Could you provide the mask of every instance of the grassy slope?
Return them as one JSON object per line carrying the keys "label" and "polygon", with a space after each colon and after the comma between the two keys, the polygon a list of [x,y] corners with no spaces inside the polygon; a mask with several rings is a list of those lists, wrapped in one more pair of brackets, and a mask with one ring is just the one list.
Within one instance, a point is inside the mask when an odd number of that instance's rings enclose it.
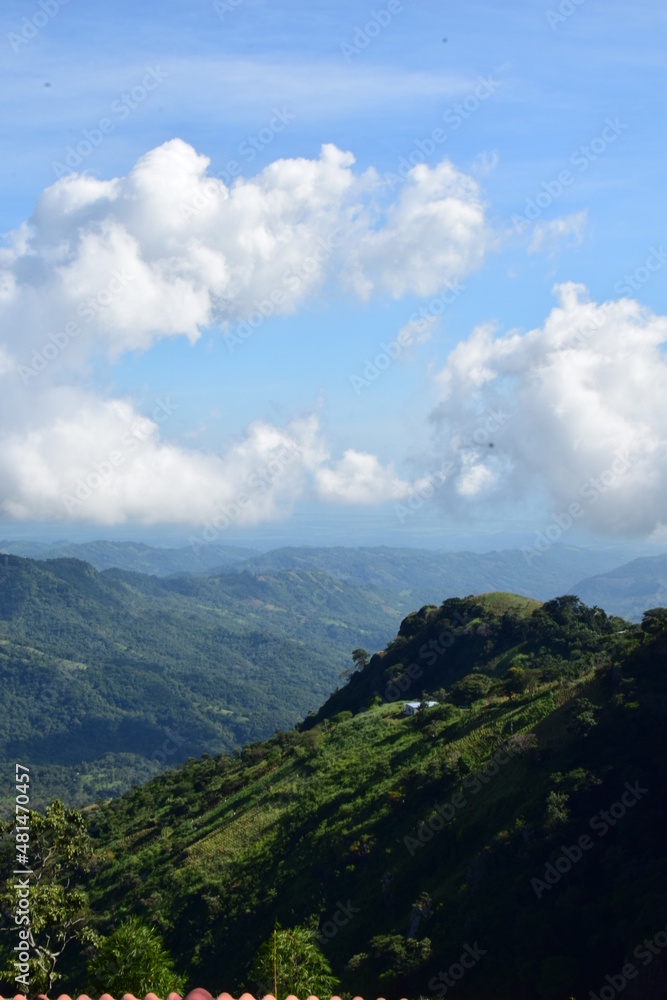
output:
{"label": "grassy slope", "polygon": [[[326,924],[341,902],[359,911],[323,946],[350,994],[386,997],[432,995],[428,980],[457,960],[464,943],[478,942],[487,954],[456,988],[460,1000],[547,1000],[588,995],[639,941],[664,927],[663,903],[667,882],[664,839],[665,809],[659,792],[664,783],[665,633],[652,637],[594,617],[595,628],[560,624],[526,605],[510,618],[497,618],[511,601],[505,594],[467,602],[468,621],[456,627],[455,643],[435,665],[425,664],[419,687],[433,690],[449,674],[450,681],[475,664],[497,679],[520,651],[531,665],[531,691],[509,701],[500,684],[468,711],[443,704],[416,718],[402,718],[400,706],[384,703],[366,710],[367,694],[398,651],[375,657],[358,678],[355,716],[341,715],[336,696],[309,730],[280,734],[263,744],[245,747],[240,758],[207,759],[161,777],[88,814],[99,857],[99,871],[91,888],[100,928],[109,931],[128,913],[139,912],[157,923],[190,982],[237,993],[251,986],[246,970],[277,918],[284,927],[309,922]],[[639,781],[649,794],[540,900],[529,882],[589,828],[590,818],[619,799],[625,783]],[[406,646],[416,650],[461,607],[446,601],[442,609],[423,610],[402,623]],[[458,790],[467,800],[451,822],[421,846],[415,846],[419,825]],[[538,742],[483,779],[475,774],[505,744],[531,731]],[[428,908],[415,923],[421,894],[428,893]],[[551,792],[562,794],[558,809],[548,811]]]}

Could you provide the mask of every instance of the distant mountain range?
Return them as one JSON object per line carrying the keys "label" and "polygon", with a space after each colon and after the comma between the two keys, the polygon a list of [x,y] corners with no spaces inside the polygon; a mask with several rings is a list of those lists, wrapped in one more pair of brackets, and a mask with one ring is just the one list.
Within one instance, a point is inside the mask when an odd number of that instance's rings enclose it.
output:
{"label": "distant mountain range", "polygon": [[[189,756],[232,750],[295,723],[317,708],[339,683],[341,673],[352,666],[350,651],[362,646],[372,653],[385,645],[408,610],[501,589],[542,601],[567,593],[631,621],[639,621],[644,610],[666,604],[667,556],[642,558],[617,568],[604,567],[610,556],[557,545],[529,565],[518,550],[480,554],[384,548],[287,548],[248,557],[248,550],[214,546],[202,551],[158,549],[132,543],[99,542],[69,547],[106,566],[114,562],[151,567],[151,575],[122,568],[98,569],[76,558],[43,558],[59,548],[37,546],[39,561],[11,555],[0,556],[0,698],[5,711],[0,723],[0,765],[25,757],[38,767],[40,802],[58,794],[77,805],[118,794],[164,765],[172,767]],[[164,575],[167,570],[191,565],[196,559],[200,573]],[[572,585],[584,567],[603,570]],[[228,560],[224,567],[201,569],[216,560]]]}
{"label": "distant mountain range", "polygon": [[394,606],[403,612],[422,604],[441,601],[447,597],[506,590],[543,601],[567,593],[575,593],[587,602],[637,622],[646,608],[664,604],[667,599],[667,556],[645,557],[619,567],[617,552],[555,545],[540,555],[527,559],[519,549],[500,550],[484,554],[387,547],[285,547],[261,554],[249,548],[211,544],[196,547],[158,548],[138,543],[101,541],[75,544],[63,542],[50,545],[25,541],[1,541],[0,551],[39,560],[67,557],[80,559],[100,570],[114,568],[161,577],[184,573],[202,576],[224,570],[229,572],[272,573],[293,570],[319,570],[350,586],[374,589],[382,593],[395,595]]}
{"label": "distant mountain range", "polygon": [[178,548],[160,548],[132,542],[97,541],[86,543],[57,542],[50,544],[20,540],[16,541],[2,540],[0,544],[0,553],[7,553],[41,561],[62,558],[76,558],[89,563],[99,570],[116,568],[158,576],[167,576],[179,573],[204,573],[214,569],[218,569],[249,558],[257,554],[255,550],[238,546],[227,546],[212,544],[195,549],[189,546]]}
{"label": "distant mountain range", "polygon": [[400,595],[406,611],[427,602],[441,603],[445,598],[495,591],[508,591],[541,600],[572,592],[573,583],[593,570],[600,574],[617,566],[617,556],[607,553],[555,545],[540,556],[527,560],[519,549],[485,553],[434,551],[420,549],[383,547],[363,548],[334,547],[330,548],[292,547],[255,555],[230,567],[233,572],[244,570],[256,573],[300,568],[319,569],[342,581],[358,586],[371,587]]}
{"label": "distant mountain range", "polygon": [[639,558],[607,572],[581,580],[575,587],[576,594],[587,604],[595,603],[609,613],[619,615],[631,621],[640,621],[644,611],[657,607],[667,606],[667,555],[660,556]]}

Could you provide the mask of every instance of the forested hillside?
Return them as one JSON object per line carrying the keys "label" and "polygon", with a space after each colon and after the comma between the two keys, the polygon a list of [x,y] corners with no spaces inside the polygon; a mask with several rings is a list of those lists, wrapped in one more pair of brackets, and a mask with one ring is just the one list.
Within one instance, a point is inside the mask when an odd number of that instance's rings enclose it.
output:
{"label": "forested hillside", "polygon": [[[632,960],[638,973],[623,995],[632,1000],[664,1000],[665,956],[644,947],[665,929],[664,900],[667,892],[666,809],[664,801],[667,614],[660,610],[647,614],[641,627],[629,625],[567,596],[541,606],[504,593],[423,608],[406,618],[386,651],[373,657],[302,728],[242,747],[243,752],[189,763],[86,813],[96,863],[87,882],[95,927],[105,935],[134,913],[159,930],[188,984],[240,994],[244,989],[261,990],[251,971],[258,951],[276,927],[312,929],[314,942],[330,961],[342,996],[445,996],[453,982],[460,1000],[582,1000]],[[72,948],[57,989],[80,990],[86,983],[86,955]],[[407,718],[394,690],[415,699],[431,697],[439,704]]]}
{"label": "forested hillside", "polygon": [[188,546],[172,548],[151,546],[138,542],[100,540],[86,543],[57,542],[50,544],[19,540],[13,541],[0,541],[0,553],[12,554],[39,560],[51,560],[61,558],[75,558],[89,563],[99,570],[118,568],[130,571],[160,576],[167,576],[179,573],[204,573],[240,562],[257,554],[252,549],[239,546],[226,546],[213,543],[196,547]]}
{"label": "forested hillside", "polygon": [[[101,573],[79,560],[67,559],[39,562],[7,555],[0,563],[0,699],[4,709],[0,726],[0,764],[6,771],[16,760],[30,762],[36,769],[35,806],[44,805],[57,795],[73,806],[116,795],[160,770],[201,754],[227,751],[291,725],[316,708],[337,685],[342,671],[352,665],[349,651],[361,645],[379,649],[395,630],[400,613],[377,594],[336,581],[320,571],[284,572],[258,577],[247,573],[207,578],[177,577],[166,580],[112,569]],[[10,787],[4,785],[3,806],[9,809]]]}

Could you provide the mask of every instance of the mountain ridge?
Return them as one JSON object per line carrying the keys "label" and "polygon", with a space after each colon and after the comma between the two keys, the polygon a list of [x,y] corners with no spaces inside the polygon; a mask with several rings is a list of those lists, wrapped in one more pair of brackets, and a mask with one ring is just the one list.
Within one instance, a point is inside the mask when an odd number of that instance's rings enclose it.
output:
{"label": "mountain ridge", "polygon": [[[444,978],[467,944],[484,956],[456,986],[461,1000],[553,1000],[595,992],[633,946],[663,928],[667,865],[664,840],[665,805],[659,794],[667,761],[663,736],[666,695],[667,612],[656,610],[634,627],[568,596],[535,607],[517,595],[486,594],[422,608],[405,617],[394,640],[349,679],[347,703],[340,691],[301,727],[243,747],[240,754],[188,762],[109,803],[85,811],[99,865],[89,885],[95,924],[105,934],[125,915],[137,912],[156,924],[188,980],[239,993],[257,988],[249,972],[253,957],[275,927],[310,927],[342,983],[340,996],[440,996]],[[433,708],[405,718],[400,704],[376,694],[378,674],[386,684],[405,674],[415,655],[423,670],[413,693],[421,697],[442,685]],[[637,982],[644,1000],[664,1000],[647,977]],[[351,915],[337,927],[330,920],[341,900]],[[620,804],[628,786],[636,791],[633,807]],[[586,833],[592,846],[574,849]],[[418,658],[422,647],[435,655]]]}

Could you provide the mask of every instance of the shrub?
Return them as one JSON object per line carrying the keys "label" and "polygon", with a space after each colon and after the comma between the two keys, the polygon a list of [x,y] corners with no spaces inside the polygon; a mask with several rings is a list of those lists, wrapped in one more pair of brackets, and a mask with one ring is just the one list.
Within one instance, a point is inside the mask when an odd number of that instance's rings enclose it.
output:
{"label": "shrub", "polygon": [[485,696],[491,688],[493,682],[490,678],[482,674],[468,674],[452,686],[451,695],[451,700],[458,705],[471,703],[476,700]]}
{"label": "shrub", "polygon": [[171,955],[164,949],[162,941],[155,928],[145,925],[138,916],[132,916],[124,921],[102,944],[97,954],[89,963],[88,970],[92,985],[99,993],[108,992],[118,997],[128,993],[140,998],[150,991],[165,998],[171,991],[183,995],[186,979],[175,972]]}

